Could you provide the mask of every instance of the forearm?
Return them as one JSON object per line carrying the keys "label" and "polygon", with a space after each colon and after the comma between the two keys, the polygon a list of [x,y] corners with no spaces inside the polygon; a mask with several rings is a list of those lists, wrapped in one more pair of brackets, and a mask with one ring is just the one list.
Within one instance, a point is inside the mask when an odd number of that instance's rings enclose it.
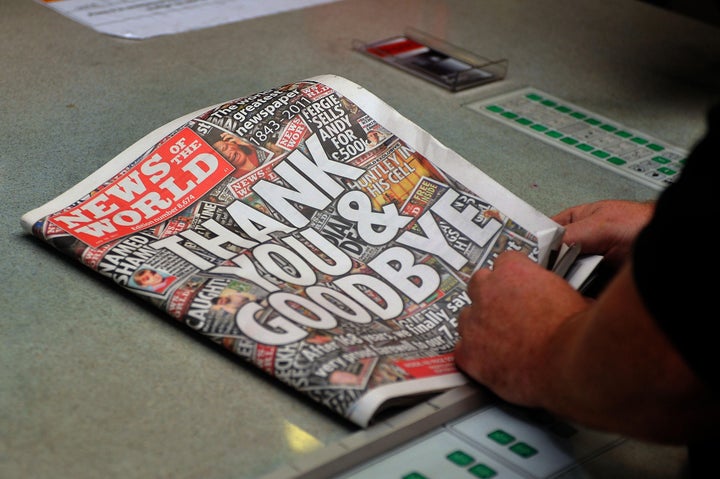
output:
{"label": "forearm", "polygon": [[562,324],[556,332],[548,352],[548,369],[555,377],[547,378],[549,389],[543,403],[547,409],[574,420],[598,428],[617,431],[631,436],[667,442],[682,442],[713,432],[704,430],[709,415],[717,417],[714,401],[646,311],[635,288],[631,273],[630,265],[626,265],[591,306]]}

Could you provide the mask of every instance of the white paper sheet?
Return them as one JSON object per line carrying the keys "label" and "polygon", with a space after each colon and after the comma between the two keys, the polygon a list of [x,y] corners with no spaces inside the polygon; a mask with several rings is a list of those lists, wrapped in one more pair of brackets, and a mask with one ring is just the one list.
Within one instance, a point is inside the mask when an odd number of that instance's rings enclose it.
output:
{"label": "white paper sheet", "polygon": [[101,33],[129,39],[145,39],[157,36],[184,32],[307,7],[332,2],[338,0],[36,0],[48,7],[68,17]]}

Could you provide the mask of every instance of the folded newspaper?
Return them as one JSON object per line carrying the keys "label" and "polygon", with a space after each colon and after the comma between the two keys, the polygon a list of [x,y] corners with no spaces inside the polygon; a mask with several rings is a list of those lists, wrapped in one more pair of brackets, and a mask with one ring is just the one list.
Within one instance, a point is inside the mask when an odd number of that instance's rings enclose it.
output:
{"label": "folded newspaper", "polygon": [[457,313],[469,302],[465,284],[476,269],[492,266],[494,258],[504,250],[518,250],[547,267],[551,253],[560,247],[563,229],[363,88],[339,76],[323,75],[218,104],[168,123],[142,138],[76,186],[22,217],[23,228],[155,306],[164,314],[217,342],[241,358],[362,427],[368,426],[382,406],[406,397],[425,397],[468,382],[456,368],[453,359]]}

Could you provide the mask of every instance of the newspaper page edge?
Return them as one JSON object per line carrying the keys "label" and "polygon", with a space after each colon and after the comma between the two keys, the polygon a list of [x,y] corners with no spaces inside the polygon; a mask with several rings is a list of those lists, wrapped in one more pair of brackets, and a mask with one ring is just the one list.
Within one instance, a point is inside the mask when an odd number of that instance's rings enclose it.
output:
{"label": "newspaper page edge", "polygon": [[364,428],[368,425],[383,403],[390,400],[416,394],[430,394],[434,392],[439,393],[468,384],[469,380],[463,373],[458,372],[389,384],[368,391],[355,403],[348,419]]}

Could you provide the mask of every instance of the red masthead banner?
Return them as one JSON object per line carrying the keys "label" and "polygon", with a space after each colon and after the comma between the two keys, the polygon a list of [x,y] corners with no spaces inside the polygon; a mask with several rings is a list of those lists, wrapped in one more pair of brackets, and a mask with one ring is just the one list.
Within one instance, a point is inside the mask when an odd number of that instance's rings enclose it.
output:
{"label": "red masthead banner", "polygon": [[200,198],[235,169],[192,130],[184,128],[150,153],[147,157],[112,183],[100,189],[78,205],[50,217],[49,221],[92,247],[96,247],[137,231],[159,224],[183,210]]}

